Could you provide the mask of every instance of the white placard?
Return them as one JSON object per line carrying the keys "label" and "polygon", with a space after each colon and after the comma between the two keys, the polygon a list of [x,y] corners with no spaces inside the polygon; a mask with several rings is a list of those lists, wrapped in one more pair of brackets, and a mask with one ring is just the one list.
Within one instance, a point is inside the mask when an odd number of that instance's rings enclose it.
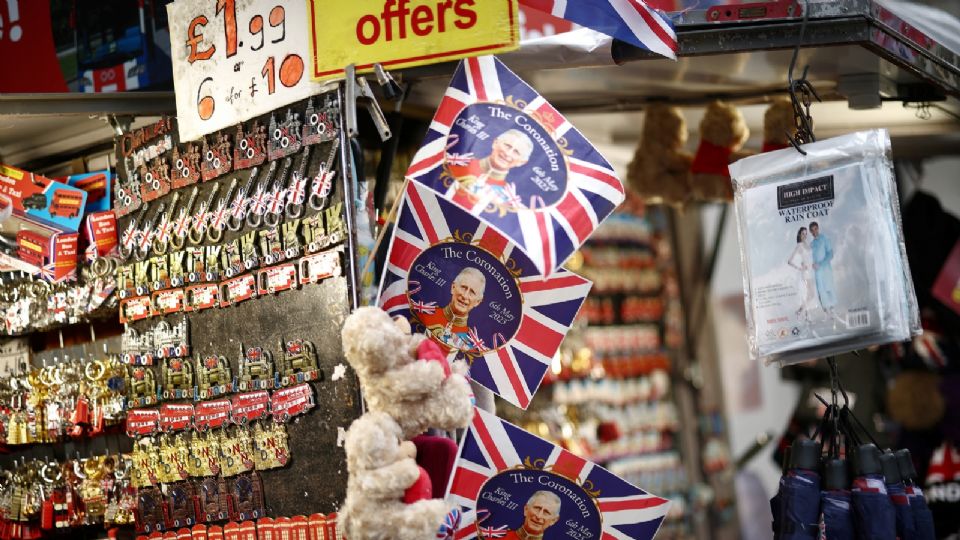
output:
{"label": "white placard", "polygon": [[177,0],[167,6],[170,28],[172,59],[180,140],[190,141],[326,90],[331,85],[311,82],[309,73],[310,51],[306,2],[299,0]]}

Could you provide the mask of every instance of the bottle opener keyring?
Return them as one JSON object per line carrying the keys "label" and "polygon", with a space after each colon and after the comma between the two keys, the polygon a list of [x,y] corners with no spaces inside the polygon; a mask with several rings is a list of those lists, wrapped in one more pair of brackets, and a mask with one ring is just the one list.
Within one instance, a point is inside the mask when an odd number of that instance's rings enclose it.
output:
{"label": "bottle opener keyring", "polygon": [[212,216],[211,207],[220,187],[220,183],[216,183],[208,195],[207,199],[202,203],[198,211],[194,216],[192,222],[193,222],[188,234],[188,240],[191,245],[198,245],[203,241],[206,231],[207,223]]}
{"label": "bottle opener keyring", "polygon": [[276,226],[279,222],[284,210],[284,206],[287,198],[287,191],[286,182],[293,159],[290,155],[284,159],[281,172],[269,194],[265,211],[263,218],[263,222],[270,227]]}
{"label": "bottle opener keyring", "polygon": [[224,195],[220,200],[215,211],[211,215],[209,227],[207,227],[206,236],[209,241],[215,243],[219,242],[223,236],[223,232],[226,227],[228,218],[230,211],[228,205],[235,189],[238,184],[238,179],[234,177]]}
{"label": "bottle opener keyring", "polygon": [[298,170],[294,172],[290,186],[288,190],[284,210],[286,217],[290,219],[295,219],[300,217],[303,213],[304,203],[306,199],[306,189],[307,185],[306,172],[309,165],[310,152],[311,146],[306,146],[303,151],[303,155]]}
{"label": "bottle opener keyring", "polygon": [[251,172],[245,184],[237,194],[233,202],[230,207],[230,215],[227,221],[226,228],[233,232],[239,231],[243,226],[249,201],[248,196],[253,185],[256,181],[257,176],[259,175],[260,167],[254,167]]}
{"label": "bottle opener keyring", "polygon": [[171,248],[175,251],[179,251],[185,246],[192,218],[192,210],[199,192],[199,186],[195,185],[185,205],[181,208],[177,218],[174,223],[173,230],[169,242]]}
{"label": "bottle opener keyring", "polygon": [[326,205],[333,188],[333,182],[336,177],[336,171],[333,167],[337,154],[339,139],[334,139],[331,148],[328,158],[321,166],[313,180],[310,196],[308,200],[309,206],[315,210],[322,210]]}
{"label": "bottle opener keyring", "polygon": [[245,221],[247,225],[253,228],[257,228],[261,225],[263,215],[265,211],[268,196],[267,189],[276,173],[277,161],[272,161],[265,177],[258,185],[255,192],[248,201],[248,207]]}
{"label": "bottle opener keyring", "polygon": [[136,250],[134,257],[136,261],[142,261],[146,259],[150,253],[153,239],[156,232],[155,227],[158,217],[163,214],[165,208],[165,204],[161,203],[157,211],[151,219],[145,225],[139,232]]}
{"label": "bottle opener keyring", "polygon": [[169,208],[162,218],[154,236],[153,243],[153,252],[157,255],[162,255],[166,253],[169,239],[173,225],[173,218],[181,193],[178,191],[174,193],[172,201]]}
{"label": "bottle opener keyring", "polygon": [[128,261],[135,251],[139,232],[138,226],[145,218],[149,207],[149,203],[145,203],[141,208],[137,215],[130,221],[121,238],[119,249],[120,257],[122,261]]}

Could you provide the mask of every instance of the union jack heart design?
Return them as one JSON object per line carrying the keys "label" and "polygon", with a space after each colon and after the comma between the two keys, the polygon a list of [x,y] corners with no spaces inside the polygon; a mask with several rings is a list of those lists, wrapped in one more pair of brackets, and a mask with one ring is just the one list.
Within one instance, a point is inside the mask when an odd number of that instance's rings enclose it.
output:
{"label": "union jack heart design", "polygon": [[[523,528],[530,535],[542,534],[544,538],[576,538],[602,540],[650,540],[655,536],[669,509],[670,501],[635,487],[604,468],[480,409],[475,409],[474,417],[461,442],[452,477],[446,491],[446,500],[463,511],[456,536],[457,540],[528,537],[518,534]],[[526,506],[538,509],[527,518]]]}
{"label": "union jack heart design", "polygon": [[610,164],[582,134],[533,89],[493,56],[462,60],[434,117],[422,146],[415,156],[406,174],[409,179],[426,185],[471,214],[479,216],[523,250],[538,269],[547,276],[559,271],[564,263],[625,198],[624,188]]}
{"label": "union jack heart design", "polygon": [[469,377],[520,408],[527,408],[592,285],[590,281],[564,269],[558,270],[546,279],[526,255],[479,217],[470,214],[420,183],[409,182],[404,193],[381,285],[378,304],[391,315],[408,318],[417,332],[428,332],[451,358],[465,358],[471,362]]}

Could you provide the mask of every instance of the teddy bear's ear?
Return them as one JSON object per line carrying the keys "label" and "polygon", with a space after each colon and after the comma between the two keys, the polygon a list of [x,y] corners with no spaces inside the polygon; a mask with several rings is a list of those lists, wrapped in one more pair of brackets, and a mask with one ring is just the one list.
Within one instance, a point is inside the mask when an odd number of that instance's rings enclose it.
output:
{"label": "teddy bear's ear", "polygon": [[401,330],[406,336],[412,333],[412,328],[410,322],[405,318],[397,316],[399,317],[394,317],[393,321],[397,328]]}
{"label": "teddy bear's ear", "polygon": [[379,373],[393,366],[396,361],[397,351],[403,351],[409,335],[402,333],[386,312],[376,307],[364,307],[356,309],[346,320],[342,330],[342,340],[346,359],[362,378],[365,373]]}

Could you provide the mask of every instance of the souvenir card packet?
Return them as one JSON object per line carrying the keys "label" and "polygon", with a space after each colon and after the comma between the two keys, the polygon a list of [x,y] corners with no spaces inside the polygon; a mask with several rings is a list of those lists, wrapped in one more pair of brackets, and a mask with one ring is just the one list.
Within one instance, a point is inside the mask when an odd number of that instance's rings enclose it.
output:
{"label": "souvenir card packet", "polygon": [[793,148],[752,156],[731,165],[742,262],[750,355],[768,362],[792,363],[847,352],[878,344],[905,340],[920,332],[918,308],[903,241],[898,200],[890,155],[890,142],[886,130],[871,130],[804,145],[805,156]]}

